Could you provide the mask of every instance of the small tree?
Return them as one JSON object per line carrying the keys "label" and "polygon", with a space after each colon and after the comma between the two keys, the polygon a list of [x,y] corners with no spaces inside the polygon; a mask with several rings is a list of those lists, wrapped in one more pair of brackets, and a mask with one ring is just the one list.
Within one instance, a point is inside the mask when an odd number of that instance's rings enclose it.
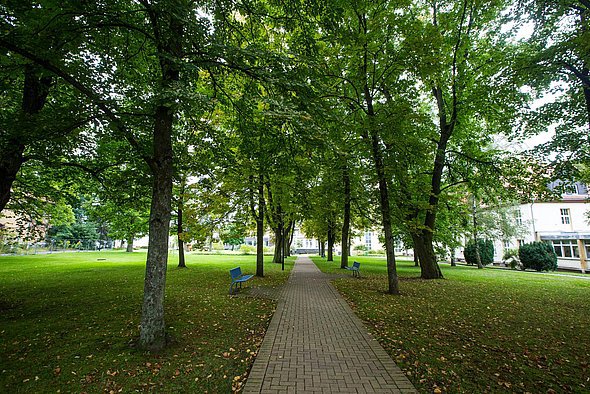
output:
{"label": "small tree", "polygon": [[523,269],[530,268],[540,271],[557,270],[557,256],[551,245],[545,242],[540,241],[536,241],[531,243],[521,245],[519,249],[519,257],[523,267]]}
{"label": "small tree", "polygon": [[[484,266],[493,263],[494,249],[493,242],[489,240],[478,239],[478,243],[477,245],[480,256],[481,262]],[[477,264],[476,249],[476,245],[474,241],[470,240],[465,247],[464,254],[466,262],[471,265],[473,264]]]}

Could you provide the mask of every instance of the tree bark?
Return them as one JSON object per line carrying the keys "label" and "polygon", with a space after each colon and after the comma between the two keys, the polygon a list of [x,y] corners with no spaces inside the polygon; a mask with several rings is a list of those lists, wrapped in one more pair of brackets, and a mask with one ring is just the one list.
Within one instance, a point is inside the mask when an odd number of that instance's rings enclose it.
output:
{"label": "tree bark", "polygon": [[260,175],[258,185],[258,212],[256,217],[257,245],[256,275],[256,276],[260,277],[264,277],[264,210],[265,206],[264,193],[264,188],[263,177],[264,176]]}
{"label": "tree bark", "polygon": [[134,237],[129,237],[126,241],[127,245],[126,248],[126,252],[131,253],[134,251],[133,246],[134,241]]}
{"label": "tree bark", "polygon": [[334,226],[331,222],[328,227],[327,242],[328,243],[327,250],[327,261],[329,262],[333,262],[333,253],[335,237],[334,229],[333,228]]}
{"label": "tree bark", "polygon": [[179,202],[178,210],[177,227],[178,253],[179,253],[178,268],[186,268],[185,256],[184,252],[183,229],[183,196],[184,190],[181,190],[181,194]]}
{"label": "tree bark", "polygon": [[[418,257],[421,269],[421,277],[425,279],[442,278],[442,273],[439,266],[436,262],[436,256],[432,247],[433,241],[432,236],[432,232],[424,229],[420,234],[416,234],[413,236],[414,244],[414,248]],[[424,262],[431,262],[434,261],[434,264],[424,264]]]}
{"label": "tree bark", "polygon": [[273,263],[280,264],[283,262],[284,242],[284,233],[283,228],[284,226],[282,220],[279,220],[276,227],[275,232],[275,245],[274,252]]}
{"label": "tree bark", "polygon": [[[18,137],[19,133],[15,133],[12,137],[9,137],[5,140],[0,138],[0,212],[2,212],[10,200],[12,186],[24,160],[25,141]],[[40,76],[33,65],[26,65],[24,72],[24,79],[21,108],[23,120],[29,125],[33,123],[32,118],[42,110],[46,101],[52,81],[51,77]]]}
{"label": "tree bark", "polygon": [[156,112],[153,141],[154,157],[152,168],[153,183],[152,190],[152,198],[149,222],[149,239],[144,286],[144,292],[141,321],[140,336],[140,345],[150,351],[158,351],[164,348],[166,344],[166,338],[164,316],[164,303],[168,248],[168,241],[171,213],[172,179],[172,151],[171,136],[173,121],[173,112],[166,106],[158,106]]}
{"label": "tree bark", "polygon": [[478,269],[484,269],[483,265],[481,261],[481,257],[479,249],[477,226],[477,218],[476,213],[477,215],[476,202],[475,197],[474,195],[473,204],[473,230],[474,240],[475,254],[476,262]]}
{"label": "tree bark", "polygon": [[341,268],[345,268],[348,266],[349,248],[350,222],[351,200],[351,187],[349,170],[346,162],[343,167],[343,174],[344,196],[343,222],[342,229],[341,243],[342,247],[341,260]]}
{"label": "tree bark", "polygon": [[[151,170],[153,179],[152,198],[149,222],[149,239],[144,286],[144,292],[140,330],[140,345],[144,348],[151,351],[159,351],[166,346],[166,336],[164,314],[164,306],[169,234],[171,214],[171,204],[173,180],[173,161],[172,134],[175,110],[166,101],[157,105],[155,112],[153,134],[153,157],[147,162]],[[156,32],[162,33],[162,28],[168,28],[165,35],[159,37],[156,43],[158,47],[160,67],[162,74],[162,88],[168,89],[181,78],[176,60],[181,58],[184,28],[181,15],[171,12],[165,16],[169,17],[168,26],[162,26],[165,22],[158,19],[152,8],[150,15],[152,26]]]}
{"label": "tree bark", "polygon": [[[375,114],[373,106],[373,99],[368,85],[365,82],[364,91],[364,97],[367,108],[368,124],[368,132],[363,134],[363,138],[371,146],[372,160],[376,172],[379,188],[381,217],[385,240],[388,280],[388,294],[400,294],[398,278],[396,267],[394,244],[388,186],[380,141],[375,123]],[[368,65],[368,54],[365,47],[363,70],[363,75],[367,75]],[[360,21],[363,22],[366,27],[366,21]]]}
{"label": "tree bark", "polygon": [[291,255],[290,252],[291,245],[293,238],[294,229],[295,223],[292,219],[285,228],[284,243],[283,241],[284,247],[283,255],[284,257],[288,257]]}
{"label": "tree bark", "polygon": [[414,254],[413,258],[414,262],[414,266],[417,267],[419,266],[419,261],[417,252],[415,246],[414,248]]}

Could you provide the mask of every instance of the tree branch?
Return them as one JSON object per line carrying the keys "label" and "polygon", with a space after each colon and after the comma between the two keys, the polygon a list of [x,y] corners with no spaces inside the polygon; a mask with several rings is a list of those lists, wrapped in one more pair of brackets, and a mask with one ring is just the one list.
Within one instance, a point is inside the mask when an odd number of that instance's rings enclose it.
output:
{"label": "tree branch", "polygon": [[29,51],[3,39],[5,38],[0,38],[0,45],[10,51],[30,60],[49,71],[60,77],[84,95],[101,110],[128,142],[146,162],[152,169],[155,165],[153,158],[145,154],[139,143],[135,138],[130,130],[128,130],[118,117],[113,110],[106,105],[105,101],[94,92],[94,90],[86,86],[70,74],[53,64],[49,60],[44,59]]}

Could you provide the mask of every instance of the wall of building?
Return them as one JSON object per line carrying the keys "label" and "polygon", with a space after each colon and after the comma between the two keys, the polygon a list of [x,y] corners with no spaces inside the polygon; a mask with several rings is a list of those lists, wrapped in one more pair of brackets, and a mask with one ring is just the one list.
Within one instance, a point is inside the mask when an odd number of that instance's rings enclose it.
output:
{"label": "wall of building", "polygon": [[495,260],[501,262],[505,248],[516,248],[524,242],[543,241],[551,243],[558,256],[558,268],[573,269],[585,271],[587,267],[587,257],[590,253],[590,226],[588,222],[587,214],[589,207],[586,203],[587,199],[587,189],[584,188],[581,194],[564,195],[562,200],[549,202],[535,202],[519,205],[520,218],[516,218],[526,227],[526,233],[519,239],[512,239],[504,242],[500,241],[495,241]]}

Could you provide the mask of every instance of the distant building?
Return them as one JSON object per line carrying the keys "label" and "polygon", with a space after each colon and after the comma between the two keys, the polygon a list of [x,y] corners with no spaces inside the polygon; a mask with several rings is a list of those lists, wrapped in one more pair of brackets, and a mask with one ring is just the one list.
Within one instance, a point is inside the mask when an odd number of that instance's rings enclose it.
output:
{"label": "distant building", "polygon": [[588,222],[588,208],[587,203],[590,196],[586,185],[578,182],[567,185],[559,180],[548,185],[551,190],[559,190],[562,194],[559,200],[542,202],[536,201],[526,204],[520,204],[516,216],[517,223],[522,224],[527,228],[527,233],[520,239],[513,239],[504,243],[496,242],[496,249],[495,261],[501,261],[505,248],[516,248],[521,244],[536,241],[544,241],[552,245],[558,257],[558,268],[581,270],[584,273],[587,269],[587,261],[590,254],[590,226]]}

